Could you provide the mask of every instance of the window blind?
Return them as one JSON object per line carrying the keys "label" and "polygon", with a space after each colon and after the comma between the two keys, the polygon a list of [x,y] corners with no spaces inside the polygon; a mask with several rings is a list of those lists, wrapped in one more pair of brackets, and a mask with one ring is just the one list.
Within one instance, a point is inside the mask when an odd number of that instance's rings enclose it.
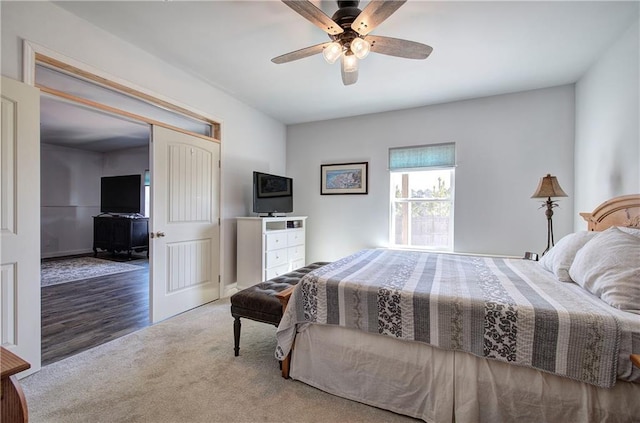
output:
{"label": "window blind", "polygon": [[443,143],[430,145],[392,148],[389,149],[389,170],[394,171],[423,168],[424,169],[432,168],[455,167],[455,143]]}

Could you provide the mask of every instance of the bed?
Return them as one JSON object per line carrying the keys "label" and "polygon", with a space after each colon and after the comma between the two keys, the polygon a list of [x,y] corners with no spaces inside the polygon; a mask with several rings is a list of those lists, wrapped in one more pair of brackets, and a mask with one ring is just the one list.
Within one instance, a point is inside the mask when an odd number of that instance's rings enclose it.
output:
{"label": "bed", "polygon": [[581,213],[590,229],[565,236],[539,262],[491,257],[385,250],[363,250],[306,275],[293,291],[278,330],[276,356],[281,360],[291,352],[290,377],[330,393],[430,422],[495,422],[499,421],[540,422],[595,421],[627,422],[640,421],[640,370],[632,364],[631,354],[640,354],[640,195],[618,197],[602,204],[591,213]]}

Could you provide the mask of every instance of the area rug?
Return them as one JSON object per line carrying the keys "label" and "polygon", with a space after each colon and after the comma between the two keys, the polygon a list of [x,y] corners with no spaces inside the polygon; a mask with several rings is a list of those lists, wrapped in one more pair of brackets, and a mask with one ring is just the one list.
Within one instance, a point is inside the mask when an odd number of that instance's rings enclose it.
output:
{"label": "area rug", "polygon": [[42,287],[60,284],[74,281],[88,279],[101,276],[132,271],[141,269],[142,267],[126,263],[117,262],[90,257],[77,257],[73,258],[47,261],[41,262],[41,285]]}

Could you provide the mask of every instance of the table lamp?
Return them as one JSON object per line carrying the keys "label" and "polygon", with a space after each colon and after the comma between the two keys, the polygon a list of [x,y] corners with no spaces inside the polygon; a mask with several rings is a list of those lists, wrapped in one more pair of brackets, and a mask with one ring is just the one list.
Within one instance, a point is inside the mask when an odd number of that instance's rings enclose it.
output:
{"label": "table lamp", "polygon": [[531,198],[547,198],[547,199],[540,208],[546,207],[545,214],[547,218],[547,226],[548,230],[547,239],[547,246],[541,256],[543,256],[554,244],[552,221],[553,212],[553,208],[558,206],[555,200],[550,199],[553,197],[567,197],[567,194],[563,191],[558,182],[556,177],[549,174],[541,178],[537,188]]}

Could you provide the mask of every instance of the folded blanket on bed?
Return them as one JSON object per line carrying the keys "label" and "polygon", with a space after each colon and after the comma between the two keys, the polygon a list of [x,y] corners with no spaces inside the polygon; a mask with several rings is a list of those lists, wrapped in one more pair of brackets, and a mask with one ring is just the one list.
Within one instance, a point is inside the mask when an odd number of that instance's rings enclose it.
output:
{"label": "folded blanket on bed", "polygon": [[523,272],[518,260],[498,258],[377,249],[364,250],[323,267],[306,275],[296,287],[277,332],[276,358],[281,359],[290,351],[297,324],[312,323],[339,325],[403,339],[427,343],[440,348],[464,351],[483,357],[534,368],[603,387],[615,385],[618,359],[620,328],[614,315],[595,302],[576,295],[542,272]]}

